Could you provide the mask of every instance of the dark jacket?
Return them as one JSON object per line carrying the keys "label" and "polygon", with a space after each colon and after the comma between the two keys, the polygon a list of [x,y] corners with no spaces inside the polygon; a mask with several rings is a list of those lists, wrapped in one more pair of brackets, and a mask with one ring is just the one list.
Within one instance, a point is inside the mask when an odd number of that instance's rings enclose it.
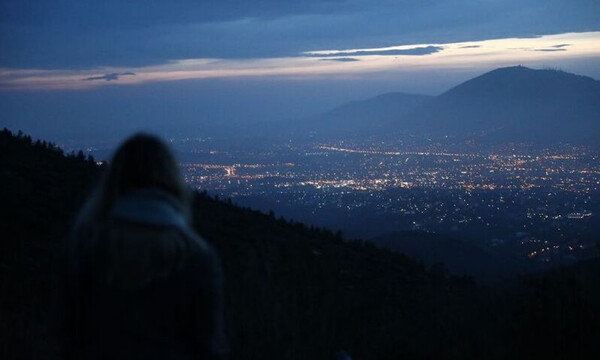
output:
{"label": "dark jacket", "polygon": [[[222,274],[218,257],[213,248],[190,229],[176,200],[164,192],[150,189],[138,191],[117,201],[105,220],[97,221],[88,209],[78,222],[68,243],[62,291],[63,316],[62,327],[64,349],[67,359],[205,359],[223,355],[226,351],[224,336],[221,292]],[[178,266],[163,266],[170,263]]]}

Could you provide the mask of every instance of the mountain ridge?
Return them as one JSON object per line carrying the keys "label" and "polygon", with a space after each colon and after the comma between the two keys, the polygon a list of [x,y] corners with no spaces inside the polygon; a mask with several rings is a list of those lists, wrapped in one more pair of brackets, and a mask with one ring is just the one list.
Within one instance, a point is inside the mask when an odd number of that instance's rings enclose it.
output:
{"label": "mountain ridge", "polygon": [[[320,123],[313,123],[315,133],[331,134],[333,129],[338,129],[337,135],[346,134],[375,135],[409,134],[424,138],[453,138],[458,140],[476,137],[483,142],[512,142],[527,141],[546,145],[561,142],[580,144],[595,144],[600,136],[600,81],[589,77],[556,70],[538,70],[520,66],[514,66],[495,69],[461,83],[439,95],[431,97],[420,95],[419,101],[399,103],[401,110],[389,113],[395,104],[388,104],[386,108],[375,105],[380,97],[386,98],[386,94],[364,100],[347,103],[323,115]],[[339,127],[347,127],[342,132]]]}
{"label": "mountain ridge", "polygon": [[407,113],[417,106],[431,99],[432,96],[420,94],[415,94],[403,92],[389,92],[365,99],[361,100],[350,101],[332,109],[326,113],[308,120],[299,127],[296,131],[311,131],[320,136],[354,136],[362,134],[375,134],[383,132],[392,125],[397,118]]}
{"label": "mountain ridge", "polygon": [[589,142],[600,133],[600,82],[591,78],[555,70],[535,70],[520,66],[496,69],[462,83],[435,98],[430,102],[412,112],[411,116],[418,121],[416,129],[438,136],[468,136],[476,134],[492,140],[507,141],[535,141],[549,143],[558,141],[571,142]]}

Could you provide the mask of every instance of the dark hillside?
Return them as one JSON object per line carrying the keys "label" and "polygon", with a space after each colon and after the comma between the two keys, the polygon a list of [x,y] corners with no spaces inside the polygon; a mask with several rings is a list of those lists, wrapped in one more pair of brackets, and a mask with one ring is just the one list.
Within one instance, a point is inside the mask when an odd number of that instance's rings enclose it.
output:
{"label": "dark hillside", "polygon": [[[533,279],[509,302],[465,278],[448,277],[441,271],[429,271],[405,256],[357,243],[347,243],[329,231],[310,228],[198,194],[195,200],[195,223],[197,230],[219,250],[224,264],[227,328],[230,339],[233,359],[331,359],[336,351],[343,349],[357,359],[447,359],[516,358],[532,345],[522,342],[525,338],[538,346],[544,346],[547,339],[537,335],[566,336],[562,350],[591,349],[598,334],[597,319],[598,303],[578,289],[588,289],[588,283],[575,276],[563,287],[550,286],[537,291],[544,277]],[[26,136],[15,136],[6,130],[0,133],[0,192],[2,203],[0,218],[0,335],[0,359],[56,359],[55,340],[51,327],[53,315],[51,302],[56,257],[71,221],[102,169],[80,155],[66,157],[51,145],[35,144]],[[561,314],[581,314],[580,323],[563,324]],[[539,319],[543,319],[544,331],[522,334],[537,326]],[[567,302],[553,302],[557,291]],[[561,281],[551,274],[548,281]],[[586,305],[580,309],[578,299]],[[579,329],[592,329],[584,334]]]}
{"label": "dark hillside", "polygon": [[505,331],[515,334],[514,345],[520,357],[526,359],[597,359],[600,355],[598,344],[600,337],[600,260],[597,258],[568,267],[556,269],[540,274],[526,276],[515,280],[513,284],[505,287],[501,296],[510,312],[509,316],[515,320],[508,324]]}
{"label": "dark hillside", "polygon": [[410,256],[412,258],[421,260],[427,267],[436,266],[443,266],[449,273],[459,275],[468,275],[482,283],[490,283],[525,273],[534,271],[534,267],[526,262],[504,254],[495,253],[486,248],[478,246],[474,243],[438,234],[406,231],[388,234],[372,239],[374,243],[381,247]]}
{"label": "dark hillside", "polygon": [[0,131],[0,234],[0,310],[0,358],[11,359],[2,355],[2,351],[17,349],[21,355],[14,358],[38,358],[52,351],[52,345],[49,326],[51,313],[49,300],[53,284],[52,272],[54,259],[60,242],[68,231],[70,221],[99,172],[98,166],[91,160],[87,160],[82,154],[65,156],[61,150],[46,142],[34,141],[28,136],[14,136],[7,130]]}
{"label": "dark hillside", "polygon": [[[433,357],[443,354],[449,358],[463,358],[466,351],[475,358],[485,354],[489,335],[480,336],[464,350],[461,341],[474,336],[478,318],[488,318],[487,324],[493,321],[482,307],[478,290],[471,281],[445,278],[439,274],[428,273],[419,265],[404,256],[357,244],[347,244],[330,231],[310,229],[299,223],[292,223],[198,194],[195,204],[195,221],[199,233],[215,245],[221,254],[226,274],[226,304],[228,327],[234,358],[272,358],[285,359],[328,358],[338,350],[344,349],[358,358],[378,358],[385,356]],[[19,352],[19,358],[35,358],[52,353],[54,346],[51,327],[52,311],[51,302],[54,260],[71,221],[102,169],[80,155],[67,157],[51,145],[33,142],[26,136],[15,136],[4,130],[1,134],[2,233],[0,264],[2,271],[2,320],[2,350]]]}

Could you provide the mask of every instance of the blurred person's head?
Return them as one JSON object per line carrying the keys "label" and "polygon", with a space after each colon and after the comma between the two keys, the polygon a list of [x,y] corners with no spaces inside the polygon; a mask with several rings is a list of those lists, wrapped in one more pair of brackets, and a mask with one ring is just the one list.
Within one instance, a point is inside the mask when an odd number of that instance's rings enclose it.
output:
{"label": "blurred person's head", "polygon": [[159,278],[164,278],[184,265],[187,255],[193,244],[195,236],[189,226],[190,208],[188,190],[183,180],[175,158],[166,144],[156,136],[145,134],[136,134],[124,141],[115,152],[109,164],[103,179],[81,215],[78,227],[86,247],[92,251],[95,260],[94,271],[100,280],[122,288],[133,289],[141,287]]}
{"label": "blurred person's head", "polygon": [[179,201],[186,216],[189,212],[188,205],[189,196],[188,190],[182,177],[175,158],[167,145],[157,137],[149,134],[140,133],[130,137],[121,144],[114,154],[110,162],[98,195],[102,204],[100,210],[101,216],[105,216],[118,198],[130,194],[135,191],[143,189],[157,189],[167,193]]}

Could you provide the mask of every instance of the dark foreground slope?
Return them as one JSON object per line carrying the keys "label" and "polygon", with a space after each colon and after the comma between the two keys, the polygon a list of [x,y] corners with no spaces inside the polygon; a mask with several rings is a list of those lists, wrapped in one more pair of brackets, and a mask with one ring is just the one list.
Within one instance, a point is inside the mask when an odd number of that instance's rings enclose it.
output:
{"label": "dark foreground slope", "polygon": [[478,246],[474,243],[438,234],[405,231],[388,234],[377,237],[371,240],[378,246],[407,255],[422,262],[428,267],[440,267],[452,274],[461,275],[466,275],[483,284],[489,284],[522,274],[535,272],[536,268],[524,260],[516,257],[512,254],[504,254],[493,252],[487,248]]}
{"label": "dark foreground slope", "polygon": [[[200,234],[214,244],[222,256],[226,279],[226,314],[233,359],[330,359],[335,351],[343,349],[357,359],[494,358],[522,357],[534,351],[559,358],[567,353],[584,355],[597,350],[595,343],[598,334],[598,288],[590,287],[597,274],[582,270],[586,275],[550,275],[516,282],[507,295],[482,289],[467,279],[449,278],[438,272],[430,272],[404,256],[357,244],[347,244],[328,231],[308,228],[198,194],[195,203],[195,225]],[[26,137],[16,137],[5,131],[0,133],[0,233],[0,359],[56,358],[56,342],[52,329],[52,291],[56,256],[71,220],[102,169],[82,156],[64,157],[60,151],[43,144],[34,144]],[[544,331],[536,331],[541,321]]]}

